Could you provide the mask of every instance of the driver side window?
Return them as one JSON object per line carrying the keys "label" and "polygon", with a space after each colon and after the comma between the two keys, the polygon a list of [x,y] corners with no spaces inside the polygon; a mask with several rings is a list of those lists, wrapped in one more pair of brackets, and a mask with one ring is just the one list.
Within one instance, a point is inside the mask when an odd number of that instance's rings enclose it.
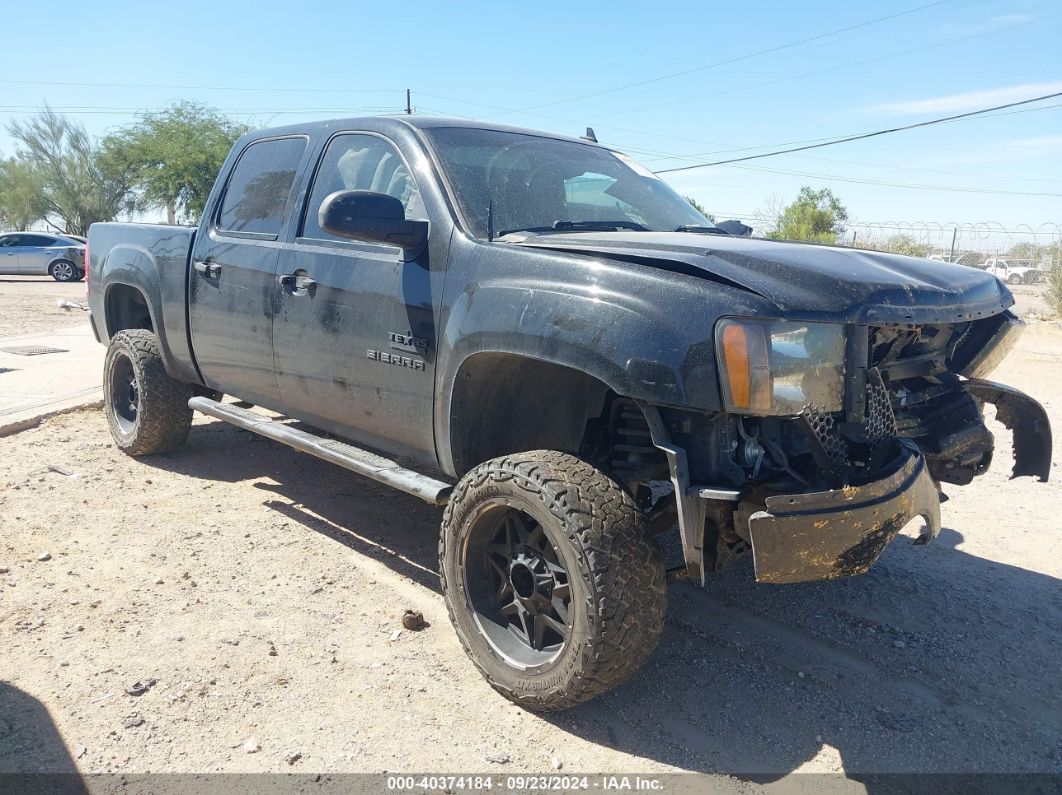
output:
{"label": "driver side window", "polygon": [[307,202],[301,237],[319,239],[344,240],[321,230],[318,221],[318,212],[325,198],[336,191],[351,190],[371,191],[391,195],[403,203],[406,219],[423,219],[427,217],[420,193],[413,178],[394,146],[378,136],[364,134],[340,134],[329,142],[322,158]]}

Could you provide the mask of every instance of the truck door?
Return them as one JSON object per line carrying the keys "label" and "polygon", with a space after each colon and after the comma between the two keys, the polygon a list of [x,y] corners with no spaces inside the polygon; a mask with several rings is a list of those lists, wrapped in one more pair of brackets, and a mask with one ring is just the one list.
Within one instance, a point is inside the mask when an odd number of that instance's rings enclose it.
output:
{"label": "truck door", "polygon": [[238,157],[216,206],[195,240],[189,277],[189,320],[196,362],[207,386],[268,407],[278,407],[280,400],[273,365],[273,291],[280,236],[293,201],[292,188],[308,143],[304,135],[251,141]]}
{"label": "truck door", "polygon": [[407,218],[425,219],[427,214],[408,165],[390,141],[370,133],[339,133],[327,143],[309,188],[301,222],[279,256],[274,341],[277,377],[285,411],[325,429],[387,452],[435,463],[432,423],[435,341],[430,272],[426,254],[417,262],[404,262],[401,250],[393,246],[348,241],[320,230],[317,213],[324,198],[337,190],[369,190],[393,195],[405,204]]}

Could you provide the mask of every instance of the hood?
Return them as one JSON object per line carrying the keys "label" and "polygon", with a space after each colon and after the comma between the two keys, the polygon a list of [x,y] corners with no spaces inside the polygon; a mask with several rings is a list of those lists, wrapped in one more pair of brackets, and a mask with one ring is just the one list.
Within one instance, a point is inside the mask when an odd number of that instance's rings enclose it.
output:
{"label": "hood", "polygon": [[579,233],[528,235],[518,245],[617,259],[703,277],[759,294],[787,315],[829,318],[858,323],[933,323],[954,322],[997,314],[1013,304],[1013,298],[1003,283],[990,274],[968,267],[879,252],[820,245],[692,233],[622,232],[583,232]]}

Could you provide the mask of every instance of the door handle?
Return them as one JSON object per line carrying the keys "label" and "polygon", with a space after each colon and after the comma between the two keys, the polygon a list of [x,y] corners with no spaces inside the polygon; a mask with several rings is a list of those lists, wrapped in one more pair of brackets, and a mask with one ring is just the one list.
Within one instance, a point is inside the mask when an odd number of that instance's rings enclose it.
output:
{"label": "door handle", "polygon": [[196,261],[194,264],[194,268],[198,273],[202,274],[208,278],[216,278],[220,277],[221,271],[221,266],[215,263],[200,261]]}
{"label": "door handle", "polygon": [[304,295],[310,292],[316,287],[317,283],[315,280],[308,276],[295,273],[281,275],[279,279],[281,285],[291,290],[294,295]]}

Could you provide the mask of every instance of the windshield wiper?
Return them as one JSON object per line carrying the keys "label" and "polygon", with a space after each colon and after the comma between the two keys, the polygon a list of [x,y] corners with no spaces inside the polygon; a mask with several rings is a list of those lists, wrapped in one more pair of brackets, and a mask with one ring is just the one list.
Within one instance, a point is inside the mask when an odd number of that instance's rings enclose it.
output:
{"label": "windshield wiper", "polygon": [[676,232],[683,232],[732,236],[730,233],[723,229],[715,226],[691,225],[682,225],[673,230]]}
{"label": "windshield wiper", "polygon": [[649,231],[644,225],[628,220],[603,221],[593,220],[582,221],[558,220],[551,226],[545,226],[518,228],[503,231],[494,237],[495,239],[519,232],[538,233],[580,231],[611,231],[616,230]]}

